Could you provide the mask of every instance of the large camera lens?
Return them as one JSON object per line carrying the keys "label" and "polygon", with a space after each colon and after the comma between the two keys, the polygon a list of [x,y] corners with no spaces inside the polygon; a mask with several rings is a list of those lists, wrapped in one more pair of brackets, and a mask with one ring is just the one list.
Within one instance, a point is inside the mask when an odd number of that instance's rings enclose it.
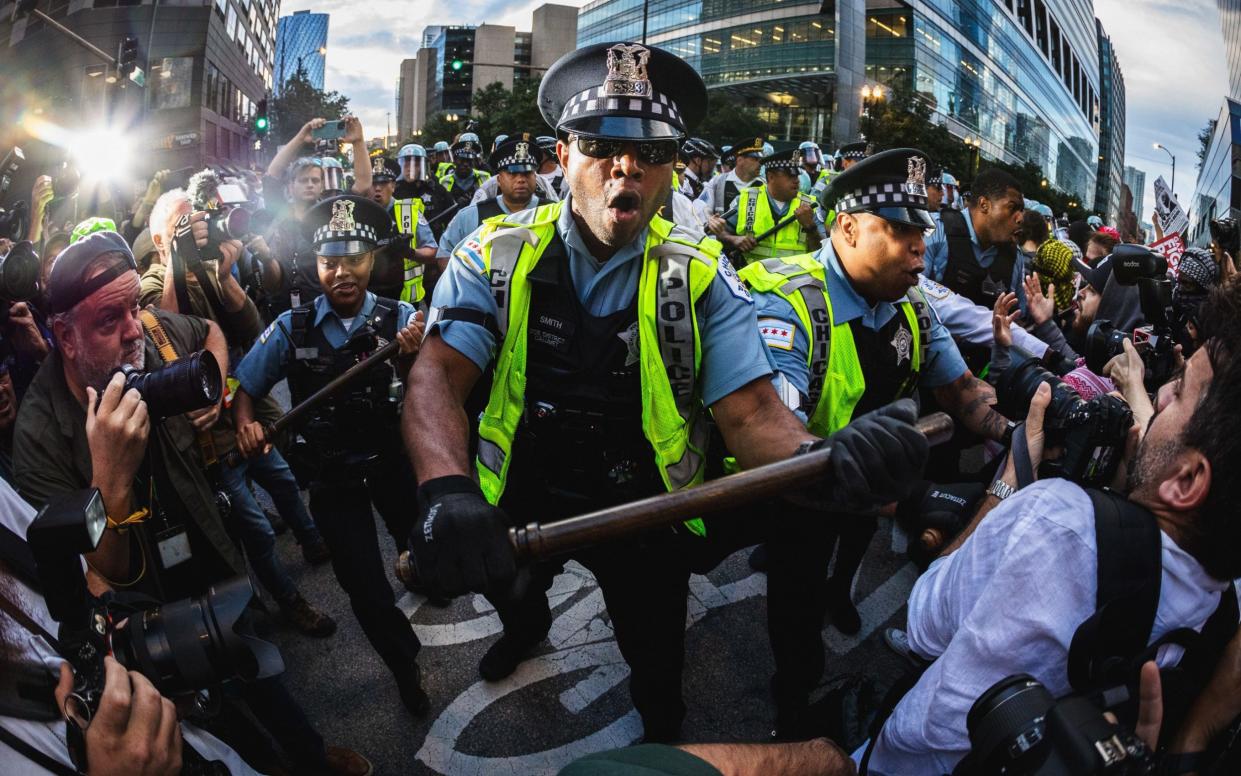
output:
{"label": "large camera lens", "polygon": [[9,302],[27,301],[36,297],[39,290],[40,262],[31,242],[24,240],[13,245],[9,253],[0,260],[0,299]]}
{"label": "large camera lens", "polygon": [[128,625],[113,637],[113,647],[127,667],[139,670],[165,695],[181,694],[208,688],[230,679],[252,680],[276,675],[285,669],[277,647],[256,636],[245,613],[254,592],[247,578],[239,577],[209,590],[206,595],[174,602],[131,617]]}
{"label": "large camera lens", "polygon": [[220,400],[221,374],[217,360],[210,351],[203,350],[188,357],[176,361],[159,370],[151,372],[140,372],[127,364],[120,369],[126,376],[126,390],[132,388],[138,390],[147,405],[150,416],[156,420],[161,420],[212,405]]}
{"label": "large camera lens", "polygon": [[1012,775],[1033,772],[1047,756],[1045,717],[1056,701],[1035,678],[1025,674],[1017,674],[1001,680],[980,696],[967,714],[967,729],[978,774],[998,773]]}
{"label": "large camera lens", "polygon": [[250,234],[250,213],[241,207],[233,207],[215,212],[209,218],[209,239],[213,242],[222,242],[228,240],[241,240]]}
{"label": "large camera lens", "polygon": [[1104,366],[1114,357],[1124,352],[1123,343],[1128,337],[1124,332],[1116,330],[1110,320],[1100,319],[1091,324],[1087,333],[1085,351],[1084,355],[1087,368],[1096,374],[1100,375],[1104,374]]}
{"label": "large camera lens", "polygon": [[1015,364],[1001,374],[997,383],[997,411],[1009,418],[1023,418],[1028,414],[1029,406],[1040,384],[1046,382],[1052,388],[1052,398],[1045,415],[1044,428],[1057,428],[1077,408],[1083,403],[1078,393],[1054,374],[1042,367],[1039,359],[1031,357]]}

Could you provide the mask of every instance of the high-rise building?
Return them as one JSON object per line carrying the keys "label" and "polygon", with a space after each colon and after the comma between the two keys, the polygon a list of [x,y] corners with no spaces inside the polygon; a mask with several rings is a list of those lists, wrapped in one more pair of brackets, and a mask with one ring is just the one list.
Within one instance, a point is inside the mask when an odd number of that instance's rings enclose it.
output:
{"label": "high-rise building", "polygon": [[128,81],[113,83],[114,73],[100,58],[39,18],[26,15],[12,22],[7,5],[0,18],[0,88],[6,94],[5,115],[36,115],[61,131],[26,137],[18,130],[14,141],[22,145],[32,171],[59,163],[73,146],[60,139],[82,133],[116,132],[129,151],[124,177],[141,180],[157,170],[209,165],[247,165],[259,161],[252,124],[256,106],[271,88],[279,0],[215,0],[203,3],[118,4],[61,2],[39,4],[49,16],[105,52],[116,52],[122,40],[138,31],[138,65],[145,71],[145,87]]}
{"label": "high-rise building", "polygon": [[1241,218],[1241,177],[1237,173],[1233,160],[1241,157],[1241,0],[1218,0],[1225,53],[1229,69],[1230,95],[1226,95],[1199,170],[1192,201],[1186,203],[1181,196],[1182,205],[1190,212],[1191,222],[1186,239],[1187,244],[1206,245],[1210,243],[1209,224],[1211,220],[1226,217]]}
{"label": "high-rise building", "polygon": [[1133,212],[1139,221],[1143,220],[1144,202],[1144,196],[1146,181],[1146,172],[1130,166],[1124,166],[1124,184],[1132,191],[1133,205]]}
{"label": "high-rise building", "polygon": [[497,82],[510,89],[523,79],[540,76],[557,58],[576,48],[578,11],[575,7],[545,4],[533,10],[533,24],[530,32],[518,31],[515,27],[489,24],[473,25],[430,25],[422,31],[422,47],[414,58],[403,60],[397,95],[399,133],[402,138],[417,137],[426,121],[435,113],[466,115],[471,111],[472,95],[490,84]]}
{"label": "high-rise building", "polygon": [[1221,25],[1224,42],[1224,49],[1228,66],[1230,90],[1230,95],[1233,99],[1241,100],[1241,0],[1217,0],[1221,18]]}
{"label": "high-rise building", "polygon": [[1110,39],[1105,32],[1101,23],[1096,18],[1100,75],[1099,152],[1094,208],[1109,224],[1117,223],[1120,216],[1121,191],[1124,175],[1125,123],[1125,88],[1124,79]]}
{"label": "high-rise building", "polygon": [[864,88],[901,85],[917,92],[932,107],[935,119],[956,136],[979,138],[983,156],[1013,163],[1033,162],[1087,206],[1095,200],[1099,150],[1100,76],[1097,30],[1091,0],[827,0],[809,3],[786,0],[720,0],[710,3],[690,3],[685,0],[594,0],[581,9],[578,24],[578,46],[613,40],[645,41],[677,53],[698,70],[712,92],[757,109],[774,139],[793,141],[810,139],[835,145],[856,138]]}
{"label": "high-rise building", "polygon": [[329,24],[329,14],[300,11],[279,18],[274,61],[276,74],[274,88],[275,93],[279,94],[282,85],[300,69],[304,72],[311,85],[320,90],[324,90],[326,50]]}

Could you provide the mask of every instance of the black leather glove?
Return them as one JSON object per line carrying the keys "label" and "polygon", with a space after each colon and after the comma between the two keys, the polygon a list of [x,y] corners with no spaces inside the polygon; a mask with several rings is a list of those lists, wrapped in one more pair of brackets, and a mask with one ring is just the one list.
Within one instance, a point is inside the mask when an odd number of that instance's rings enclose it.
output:
{"label": "black leather glove", "polygon": [[516,575],[516,560],[508,538],[508,521],[503,511],[487,502],[476,482],[466,476],[446,476],[423,483],[418,490],[419,521],[411,533],[409,545],[419,581],[430,589],[451,596],[471,591],[480,593],[509,585]]}
{"label": "black leather glove", "polygon": [[832,469],[825,487],[826,508],[848,510],[867,510],[907,498],[921,483],[921,475],[929,454],[929,444],[925,436],[915,428],[918,408],[912,399],[903,399],[852,420],[845,428],[830,436]]}

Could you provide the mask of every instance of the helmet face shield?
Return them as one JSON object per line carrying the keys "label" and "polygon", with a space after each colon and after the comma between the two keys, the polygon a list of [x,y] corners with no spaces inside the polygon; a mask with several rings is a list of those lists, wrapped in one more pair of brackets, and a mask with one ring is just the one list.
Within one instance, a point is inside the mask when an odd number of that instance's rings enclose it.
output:
{"label": "helmet face shield", "polygon": [[402,174],[405,180],[409,181],[424,180],[428,179],[428,169],[426,157],[418,156],[407,156],[401,158]]}

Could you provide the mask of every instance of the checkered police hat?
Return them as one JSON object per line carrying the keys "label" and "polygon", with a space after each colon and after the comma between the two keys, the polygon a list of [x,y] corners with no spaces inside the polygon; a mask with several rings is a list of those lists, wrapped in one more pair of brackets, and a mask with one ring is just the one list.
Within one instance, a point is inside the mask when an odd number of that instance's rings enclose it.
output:
{"label": "checkered police hat", "polygon": [[902,148],[885,151],[866,158],[834,177],[823,195],[824,209],[833,207],[839,213],[868,212],[894,222],[932,229],[935,225],[928,213],[926,182],[927,156],[917,149]]}
{"label": "checkered police hat", "polygon": [[791,149],[784,151],[776,152],[763,158],[762,163],[767,170],[781,170],[796,173],[800,170],[803,160],[803,152],[799,149]]}
{"label": "checkered police hat", "polygon": [[318,203],[307,212],[304,221],[306,231],[316,254],[323,256],[341,256],[361,254],[372,250],[389,240],[393,227],[392,219],[387,210],[368,198],[347,194],[326,199]]}
{"label": "checkered police hat", "polygon": [[504,171],[512,173],[536,172],[545,157],[545,153],[538,144],[537,139],[529,132],[509,137],[495,148],[489,159],[489,165],[494,172]]}
{"label": "checkered police hat", "polygon": [[659,48],[626,42],[598,44],[572,51],[553,64],[540,83],[538,106],[544,118],[555,129],[583,136],[625,139],[682,138],[699,123],[706,110],[706,87],[698,73],[682,59]]}

